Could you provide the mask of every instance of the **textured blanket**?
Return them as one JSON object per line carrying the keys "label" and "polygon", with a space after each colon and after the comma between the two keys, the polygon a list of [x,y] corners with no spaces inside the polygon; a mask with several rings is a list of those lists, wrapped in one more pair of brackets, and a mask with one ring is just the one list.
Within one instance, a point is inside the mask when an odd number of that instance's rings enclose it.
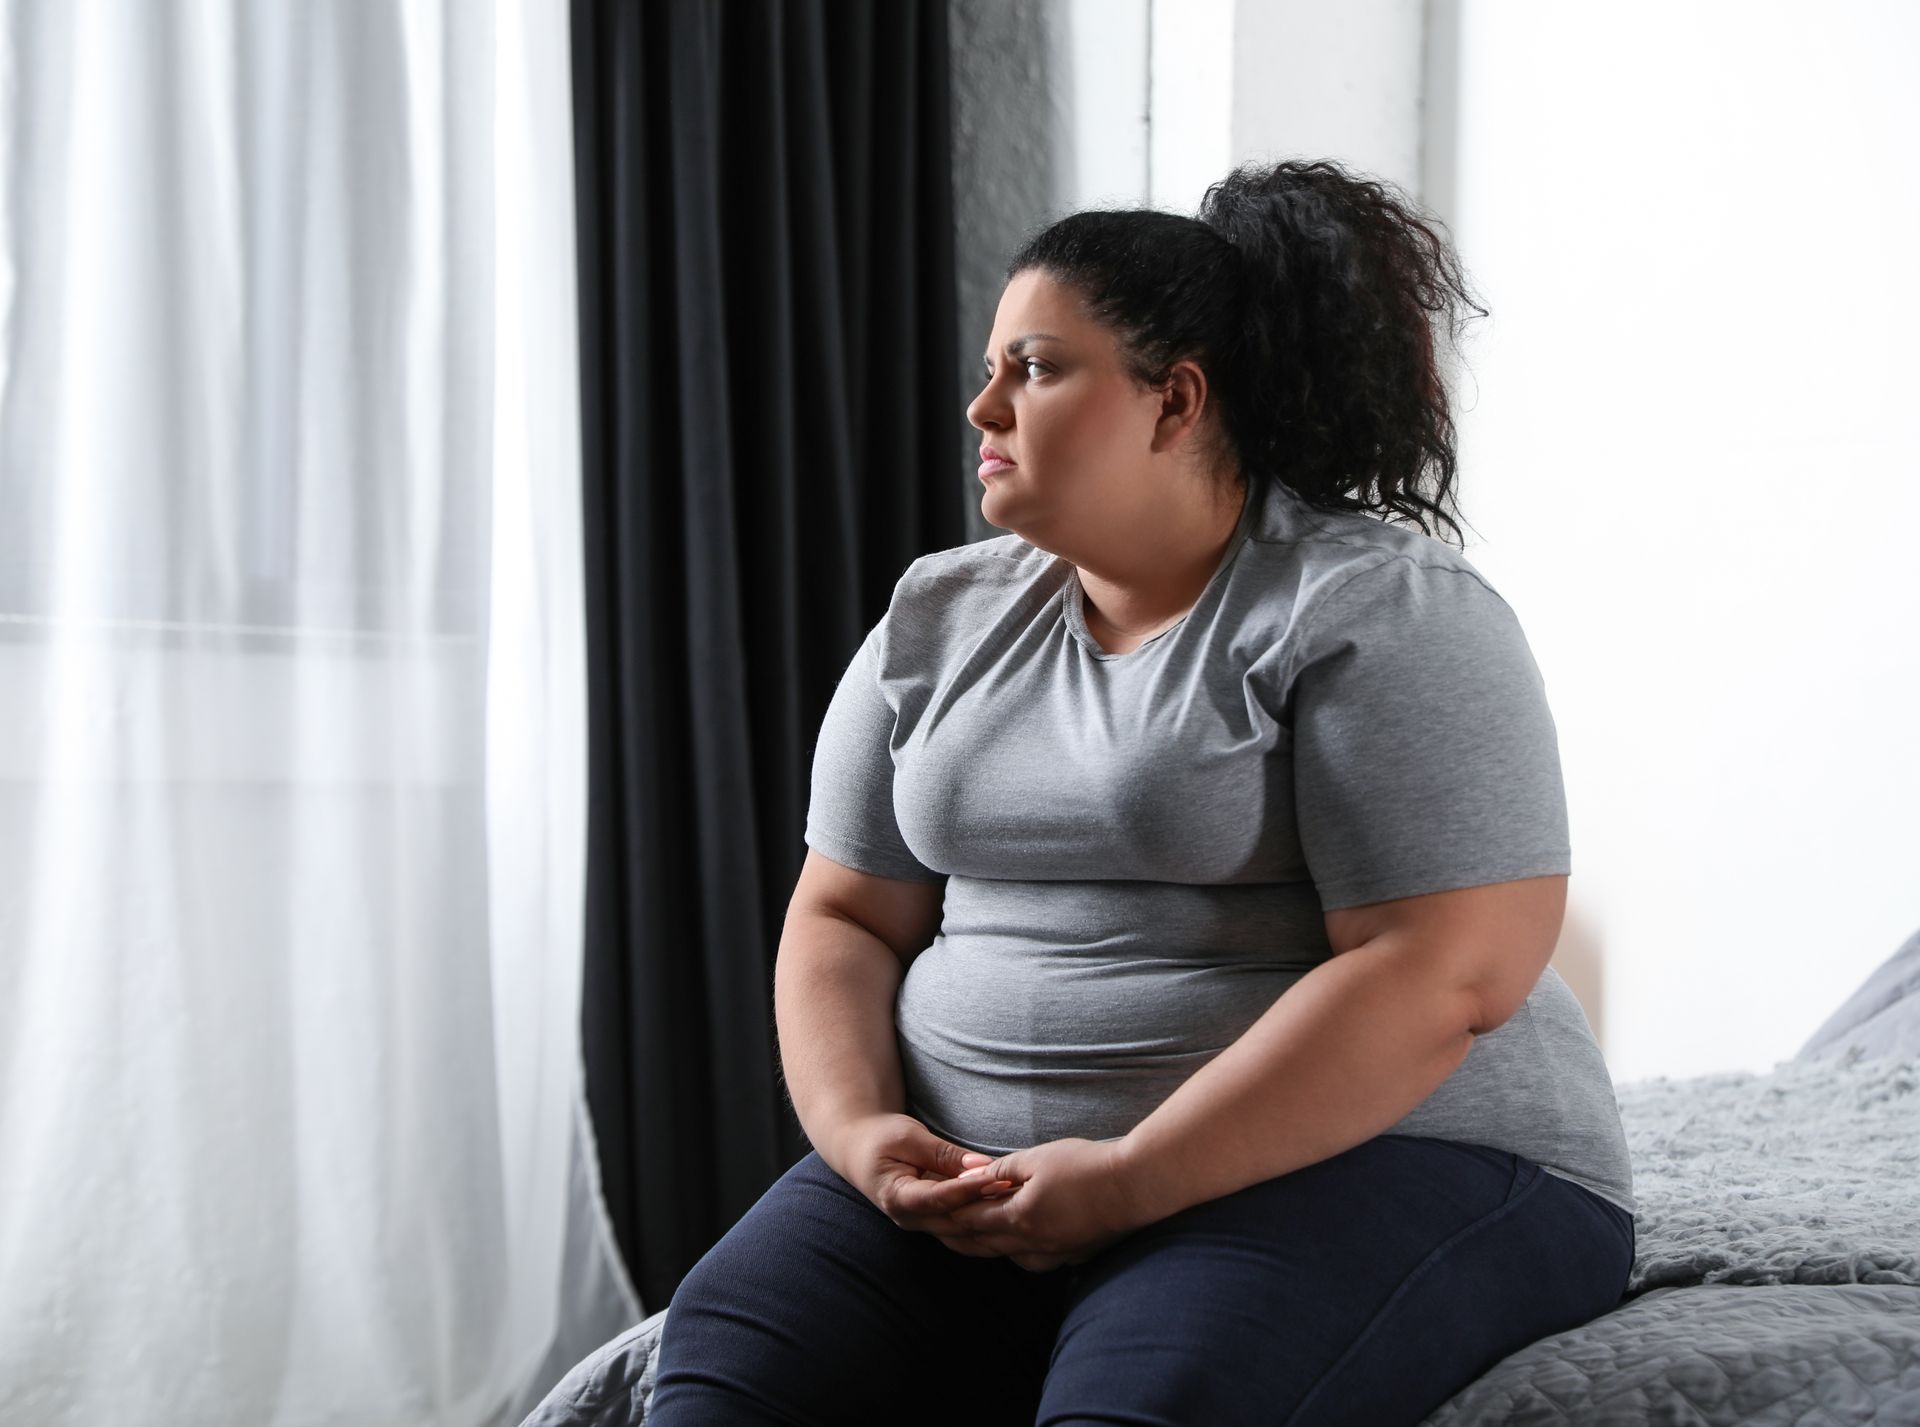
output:
{"label": "textured blanket", "polygon": [[1785,1061],[1767,1073],[1727,1073],[1676,1080],[1661,1078],[1622,1085],[1616,1090],[1634,1171],[1638,1243],[1627,1294],[1684,1283],[1811,1284],[1863,1283],[1920,1285],[1920,1059]]}

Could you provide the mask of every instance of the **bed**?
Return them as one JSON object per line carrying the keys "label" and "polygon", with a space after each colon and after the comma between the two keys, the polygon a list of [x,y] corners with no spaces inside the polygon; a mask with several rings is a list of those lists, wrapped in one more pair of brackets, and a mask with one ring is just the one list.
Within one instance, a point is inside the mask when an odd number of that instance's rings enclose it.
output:
{"label": "bed", "polygon": [[[1732,1427],[1736,1424],[1879,1424],[1920,1427],[1920,950],[1917,931],[1840,1006],[1793,1057],[1770,1070],[1639,1081],[1616,1087],[1640,1200],[1635,1260],[1621,1305],[1584,1326],[1537,1341],[1497,1363],[1430,1414],[1421,1427],[1529,1427],[1577,1423],[1601,1427]],[[668,1311],[662,1308],[578,1364],[525,1420],[523,1427],[642,1427],[652,1388],[653,1349]]]}

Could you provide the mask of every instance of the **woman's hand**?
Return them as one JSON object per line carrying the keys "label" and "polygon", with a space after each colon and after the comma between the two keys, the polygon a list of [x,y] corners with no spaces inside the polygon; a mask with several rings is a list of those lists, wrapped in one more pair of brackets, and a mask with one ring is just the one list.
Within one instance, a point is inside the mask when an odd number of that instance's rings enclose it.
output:
{"label": "woman's hand", "polygon": [[945,1241],[959,1232],[951,1219],[952,1210],[1010,1190],[1011,1185],[985,1174],[959,1178],[966,1169],[990,1164],[992,1157],[945,1141],[909,1115],[890,1113],[864,1116],[841,1129],[828,1164],[901,1228],[931,1233]]}
{"label": "woman's hand", "polygon": [[991,1201],[958,1205],[947,1216],[958,1232],[942,1232],[942,1240],[961,1252],[985,1256],[1009,1256],[1018,1266],[1038,1273],[1084,1261],[1147,1222],[1133,1201],[1116,1153],[1120,1142],[1070,1138],[1046,1142],[961,1171],[958,1183],[1012,1181],[1013,1191]]}

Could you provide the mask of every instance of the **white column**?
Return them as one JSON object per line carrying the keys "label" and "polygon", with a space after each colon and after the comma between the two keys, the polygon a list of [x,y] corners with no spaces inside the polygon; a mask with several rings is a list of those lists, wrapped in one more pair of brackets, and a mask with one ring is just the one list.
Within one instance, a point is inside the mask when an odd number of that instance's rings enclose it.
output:
{"label": "white column", "polygon": [[1155,207],[1191,213],[1208,186],[1231,168],[1234,160],[1233,121],[1235,10],[1248,7],[1233,0],[1151,0],[1149,202]]}
{"label": "white column", "polygon": [[1421,188],[1421,109],[1425,7],[1421,0],[1343,0],[1337,5],[1296,0],[1236,0],[1228,93],[1233,161],[1331,158],[1350,168],[1391,181],[1417,197]]}

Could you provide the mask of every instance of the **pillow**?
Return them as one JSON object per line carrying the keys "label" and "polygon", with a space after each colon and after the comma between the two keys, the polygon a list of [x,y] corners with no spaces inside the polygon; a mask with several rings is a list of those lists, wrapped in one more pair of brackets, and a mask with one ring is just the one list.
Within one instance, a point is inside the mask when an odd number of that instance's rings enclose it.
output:
{"label": "pillow", "polygon": [[1793,1058],[1811,1060],[1846,1054],[1853,1059],[1882,1056],[1920,1056],[1920,930],[1908,938],[1813,1034]]}

